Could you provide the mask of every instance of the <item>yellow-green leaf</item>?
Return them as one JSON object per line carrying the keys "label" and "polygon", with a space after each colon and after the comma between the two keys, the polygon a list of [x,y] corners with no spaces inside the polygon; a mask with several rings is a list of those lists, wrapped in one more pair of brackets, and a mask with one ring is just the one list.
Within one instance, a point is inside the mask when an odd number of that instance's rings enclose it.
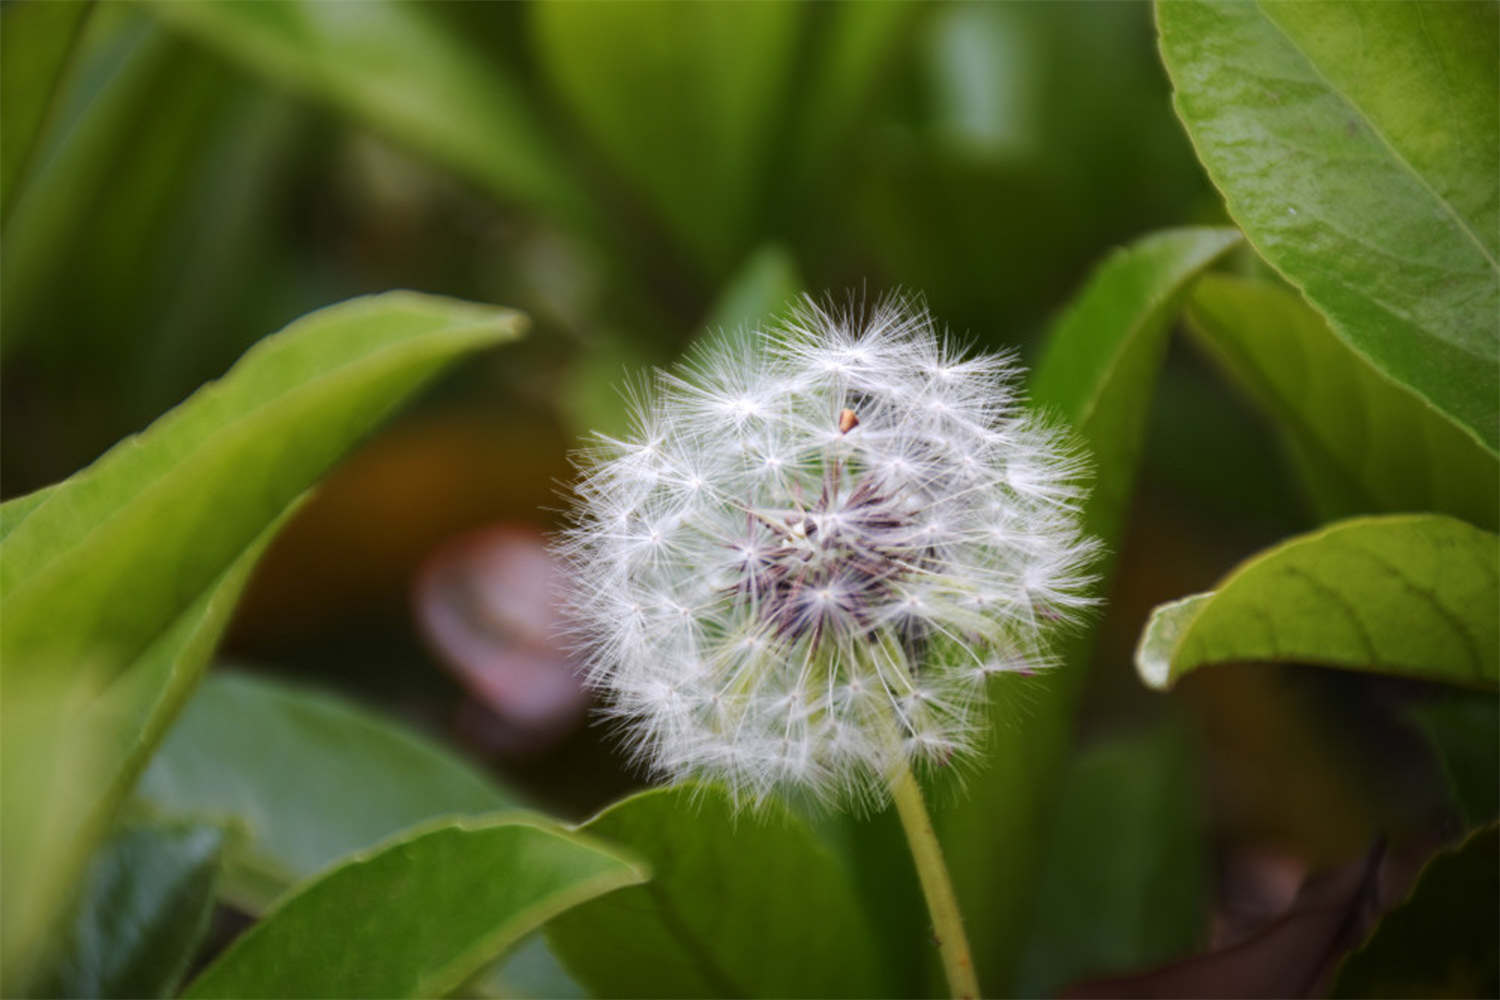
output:
{"label": "yellow-green leaf", "polygon": [[1141,678],[1153,688],[1169,688],[1184,674],[1210,664],[1232,662],[1291,662],[1410,677],[1494,692],[1500,681],[1500,537],[1443,515],[1395,515],[1348,520],[1288,541],[1255,556],[1232,571],[1215,590],[1157,607],[1143,635],[1135,657]]}

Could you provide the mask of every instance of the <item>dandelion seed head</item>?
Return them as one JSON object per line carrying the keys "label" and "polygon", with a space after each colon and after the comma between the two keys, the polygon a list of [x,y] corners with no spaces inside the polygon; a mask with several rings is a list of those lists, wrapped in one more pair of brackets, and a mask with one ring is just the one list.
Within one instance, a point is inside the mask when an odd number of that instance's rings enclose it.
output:
{"label": "dandelion seed head", "polygon": [[1020,406],[1017,368],[1006,356],[967,354],[939,333],[925,307],[896,296],[872,306],[835,309],[806,300],[782,325],[747,336],[714,339],[636,396],[633,433],[620,440],[603,438],[580,456],[573,523],[556,545],[571,567],[570,616],[589,674],[640,762],[666,777],[718,780],[742,803],[794,789],[834,803],[878,801],[899,764],[940,766],[976,749],[989,679],[1044,668],[1048,634],[1086,609],[1094,544],[1080,529],[1081,463],[1060,433]]}

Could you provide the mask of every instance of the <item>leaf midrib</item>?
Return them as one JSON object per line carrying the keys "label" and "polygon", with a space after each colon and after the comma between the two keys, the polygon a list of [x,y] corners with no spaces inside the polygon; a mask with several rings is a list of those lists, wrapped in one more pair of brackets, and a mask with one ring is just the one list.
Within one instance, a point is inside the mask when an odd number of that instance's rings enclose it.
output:
{"label": "leaf midrib", "polygon": [[1487,263],[1491,272],[1500,281],[1500,263],[1480,240],[1469,221],[1435,190],[1425,176],[1400,152],[1386,135],[1376,124],[1374,119],[1359,103],[1331,81],[1311,55],[1269,14],[1264,0],[1257,0],[1256,6],[1264,19],[1301,58],[1310,70],[1329,92],[1357,114],[1361,121],[1387,151],[1459,227]]}

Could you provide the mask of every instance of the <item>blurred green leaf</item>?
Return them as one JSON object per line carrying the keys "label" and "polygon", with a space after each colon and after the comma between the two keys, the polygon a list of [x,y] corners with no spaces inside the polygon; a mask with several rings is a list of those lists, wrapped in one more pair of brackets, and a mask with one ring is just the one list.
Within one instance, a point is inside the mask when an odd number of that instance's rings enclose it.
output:
{"label": "blurred green leaf", "polygon": [[1193,1],[1156,4],[1162,54],[1175,86],[1175,106],[1232,215],[1265,258],[1299,287],[1328,318],[1334,331],[1379,368],[1455,419],[1492,452],[1500,450],[1500,198],[1496,188],[1494,150],[1500,147],[1500,22],[1491,3],[1391,4],[1340,2],[1302,4]]}
{"label": "blurred green leaf", "polygon": [[1500,517],[1500,462],[1461,428],[1404,385],[1385,376],[1332,334],[1324,320],[1295,294],[1266,282],[1210,274],[1196,285],[1188,307],[1189,329],[1215,360],[1277,423],[1322,515],[1328,519],[1355,514],[1430,510],[1451,514],[1492,530]]}
{"label": "blurred green leaf", "polygon": [[54,491],[60,488],[61,484],[55,484],[0,504],[0,542],[34,510],[48,500]]}
{"label": "blurred green leaf", "polygon": [[[558,395],[558,405],[570,418],[576,435],[596,433],[622,435],[628,432],[629,417],[625,387],[648,375],[654,362],[665,363],[665,359],[652,356],[641,339],[618,336],[600,342],[575,358]],[[776,245],[767,245],[750,256],[724,286],[703,324],[700,337],[753,330],[780,313],[803,288],[794,260],[787,251]]]}
{"label": "blurred green leaf", "polygon": [[[6,306],[3,317],[4,345],[8,352],[24,337],[40,338],[33,328],[46,318],[47,292],[60,273],[72,271],[87,240],[101,238],[96,223],[111,192],[122,185],[132,195],[120,208],[136,221],[153,210],[152,186],[171,174],[161,168],[204,123],[203,112],[219,89],[196,72],[176,76],[171,42],[146,24],[104,8],[90,25],[101,33],[91,57],[87,85],[81,80],[71,102],[79,105],[56,137],[6,221],[0,275]],[[39,7],[64,6],[38,2]]]}
{"label": "blurred green leaf", "polygon": [[447,31],[417,4],[372,0],[353,6],[302,0],[276,3],[152,3],[152,11],[165,23],[267,78],[272,84],[295,89],[440,162],[501,197],[530,203],[569,223],[588,225],[593,208],[575,185],[571,162],[556,146],[520,87],[493,58]]}
{"label": "blurred green leaf", "polygon": [[798,296],[804,288],[795,260],[784,248],[769,244],[751,255],[721,291],[703,327],[710,335],[716,331],[732,332],[759,328],[782,313]]}
{"label": "blurred green leaf", "polygon": [[647,872],[630,860],[586,838],[520,817],[450,821],[408,832],[330,870],[285,899],[189,985],[186,997],[436,997],[452,990],[551,917],[590,899],[646,880]]}
{"label": "blurred green leaf", "polygon": [[[1169,326],[1193,278],[1239,242],[1239,233],[1225,229],[1181,229],[1150,235],[1104,261],[1050,332],[1043,357],[1031,383],[1033,405],[1071,423],[1089,450],[1096,470],[1093,491],[1085,509],[1088,528],[1108,546],[1118,545],[1142,448],[1146,417]],[[1033,886],[1045,841],[1044,830],[1058,767],[1070,736],[1073,708],[1090,654],[1090,636],[1081,633],[1060,648],[1062,669],[1034,679],[1007,678],[992,691],[989,737],[981,772],[967,776],[953,804],[939,813],[937,822],[952,871],[961,872],[956,888],[985,989],[996,994],[1007,993],[1034,902]],[[1108,580],[1109,565],[1100,566],[1101,579]]]}
{"label": "blurred green leaf", "polygon": [[1215,590],[1156,607],[1135,654],[1139,675],[1150,687],[1165,689],[1199,666],[1230,662],[1294,662],[1404,676],[1494,692],[1500,684],[1500,537],[1443,515],[1391,515],[1347,520],[1285,542],[1259,554],[1234,569]]}
{"label": "blurred green leaf", "polygon": [[64,75],[85,20],[93,5],[88,2],[39,2],[9,2],[0,9],[0,118],[5,122],[5,142],[0,151],[0,216],[7,222],[15,191],[44,131],[60,82]]}
{"label": "blurred green leaf", "polygon": [[706,5],[661,2],[625,4],[540,3],[531,8],[534,53],[562,101],[597,144],[605,157],[642,193],[694,259],[703,261],[711,277],[724,273],[747,246],[768,171],[770,143],[785,100],[803,16],[799,5],[729,2]]}
{"label": "blurred green leaf", "polygon": [[1049,333],[1030,387],[1033,405],[1062,418],[1080,433],[1095,469],[1089,511],[1090,527],[1110,545],[1117,541],[1124,524],[1143,445],[1146,418],[1169,327],[1198,274],[1241,242],[1240,233],[1230,229],[1197,228],[1164,231],[1144,238],[1105,259]]}
{"label": "blurred green leaf", "polygon": [[240,835],[227,846],[221,894],[249,912],[261,912],[286,889],[346,855],[369,846],[402,829],[438,815],[492,812],[518,804],[516,798],[465,762],[400,725],[334,696],[242,673],[215,672],[206,677],[157,751],[135,790],[136,799],[153,814],[215,821],[233,826]]}
{"label": "blurred green leaf", "polygon": [[1500,907],[1500,834],[1493,825],[1471,836],[1463,845],[1437,856],[1427,865],[1408,900],[1385,917],[1369,941],[1343,963],[1330,995],[1338,997],[1423,998],[1446,997],[1484,997],[1500,995]]}
{"label": "blurred green leaf", "polygon": [[1054,996],[1065,985],[1079,980],[1140,969],[1191,953],[1204,943],[1208,926],[1210,860],[1188,740],[1176,727],[1164,725],[1148,731],[1098,742],[1075,755],[1068,765],[1040,879],[1039,904],[1015,990],[1021,996]]}
{"label": "blurred green leaf", "polygon": [[130,825],[115,831],[93,858],[71,926],[62,938],[59,962],[42,994],[69,997],[172,997],[208,927],[224,831],[216,827],[195,825],[153,826]]}
{"label": "blurred green leaf", "polygon": [[1424,734],[1433,750],[1447,784],[1449,795],[1465,827],[1474,828],[1500,820],[1500,705],[1492,695],[1453,690],[1440,697],[1405,706],[1404,713]]}
{"label": "blurred green leaf", "polygon": [[808,80],[797,87],[797,98],[790,112],[793,117],[793,140],[784,151],[788,161],[783,188],[793,199],[820,176],[835,178],[835,184],[844,182],[838,171],[847,164],[850,151],[847,146],[852,128],[867,109],[881,80],[912,35],[919,18],[926,13],[927,4],[902,0],[880,3],[845,1],[811,6],[808,12],[817,56],[808,67]]}
{"label": "blurred green leaf", "polygon": [[682,786],[639,793],[604,811],[581,829],[636,852],[652,866],[651,882],[579,906],[548,924],[547,936],[568,970],[597,996],[622,997],[760,996],[764,997],[887,996],[873,936],[842,869],[798,818],[773,804],[756,813],[738,815],[722,793],[705,787]]}
{"label": "blurred green leaf", "polygon": [[[7,654],[0,657],[0,676],[6,696],[0,702],[0,928],[5,994],[24,994],[44,954],[48,934],[95,844],[106,832],[117,803],[209,655],[254,564],[299,501],[293,500],[174,618],[157,639],[129,660],[122,672],[108,653],[20,660]],[[69,500],[71,481],[52,489],[58,499]],[[7,567],[6,546],[0,546],[0,567]],[[20,524],[42,513],[45,503]],[[15,620],[7,608],[7,625]]]}
{"label": "blurred green leaf", "polygon": [[[0,588],[5,595],[5,628],[0,637],[0,678],[7,692],[0,746],[5,807],[0,816],[6,977],[26,975],[19,959],[32,955],[57,903],[193,686],[258,555],[300,495],[348,448],[457,356],[517,336],[525,320],[515,312],[409,293],[393,293],[356,300],[309,315],[256,346],[225,376],[34,503],[22,497],[25,514],[0,542]],[[76,759],[76,773],[48,775],[42,761]]]}
{"label": "blurred green leaf", "polygon": [[507,956],[491,965],[453,994],[460,997],[491,998],[498,1000],[582,1000],[590,995],[563,968],[548,944],[544,932],[538,931],[517,945]]}

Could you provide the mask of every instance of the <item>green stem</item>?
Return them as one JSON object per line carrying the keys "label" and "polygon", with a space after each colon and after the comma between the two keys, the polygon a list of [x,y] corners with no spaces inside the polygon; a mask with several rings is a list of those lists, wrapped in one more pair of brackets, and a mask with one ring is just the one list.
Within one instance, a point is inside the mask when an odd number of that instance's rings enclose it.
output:
{"label": "green stem", "polygon": [[932,920],[939,951],[952,995],[957,1000],[978,1000],[980,991],[960,912],[940,846],[918,784],[907,765],[903,761],[891,780],[891,790],[908,842]]}

